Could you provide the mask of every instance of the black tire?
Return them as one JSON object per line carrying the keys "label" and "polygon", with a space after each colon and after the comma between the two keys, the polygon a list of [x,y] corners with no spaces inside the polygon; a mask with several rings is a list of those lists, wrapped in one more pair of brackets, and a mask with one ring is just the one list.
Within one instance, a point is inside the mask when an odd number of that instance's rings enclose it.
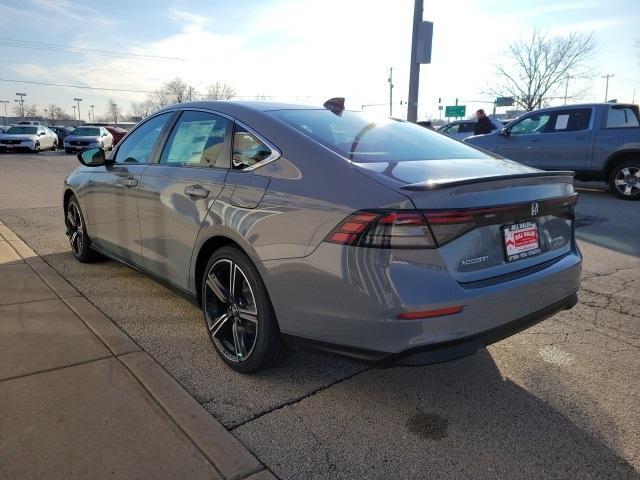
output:
{"label": "black tire", "polygon": [[100,255],[90,248],[90,239],[86,232],[85,221],[79,204],[77,199],[74,195],[70,197],[65,208],[65,222],[72,252],[77,261],[84,263],[89,263],[98,259]]}
{"label": "black tire", "polygon": [[640,159],[625,160],[614,166],[609,177],[609,186],[612,192],[621,199],[628,200],[640,200]]}
{"label": "black tire", "polygon": [[[216,352],[225,363],[234,370],[241,373],[252,373],[272,367],[281,361],[286,352],[286,347],[281,337],[276,317],[268,293],[257,269],[248,257],[238,248],[231,246],[225,246],[214,252],[207,263],[201,283],[202,305],[205,327]],[[235,278],[234,289],[229,288],[232,283],[231,278]],[[229,273],[228,277],[224,276],[225,268]],[[252,343],[251,349],[247,348],[248,343]],[[233,298],[224,302],[223,298]],[[229,295],[232,290],[238,291]]]}
{"label": "black tire", "polygon": [[51,149],[53,151],[57,151],[58,147],[58,145],[57,141],[54,141],[54,142]]}
{"label": "black tire", "polygon": [[33,153],[40,153],[40,146],[39,142],[36,142],[34,148]]}

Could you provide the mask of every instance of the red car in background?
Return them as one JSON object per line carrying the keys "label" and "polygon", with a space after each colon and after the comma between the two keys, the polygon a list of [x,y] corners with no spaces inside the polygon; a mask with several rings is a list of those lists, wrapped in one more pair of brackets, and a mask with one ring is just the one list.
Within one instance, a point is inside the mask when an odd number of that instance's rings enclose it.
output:
{"label": "red car in background", "polygon": [[113,146],[117,145],[120,141],[128,132],[128,131],[122,128],[113,126],[106,126],[103,128],[105,128],[110,132],[113,137]]}

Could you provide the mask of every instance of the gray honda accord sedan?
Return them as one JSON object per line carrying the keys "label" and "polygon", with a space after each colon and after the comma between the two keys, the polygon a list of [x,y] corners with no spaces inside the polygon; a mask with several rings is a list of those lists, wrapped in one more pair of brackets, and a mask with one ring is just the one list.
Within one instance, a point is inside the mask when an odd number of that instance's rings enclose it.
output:
{"label": "gray honda accord sedan", "polygon": [[205,328],[219,357],[237,372],[252,372],[275,364],[292,341],[374,361],[426,364],[460,357],[524,329],[576,303],[582,262],[574,234],[575,193],[572,172],[545,172],[497,157],[407,122],[347,110],[335,98],[322,108],[260,102],[196,102],[174,105],[157,112],[128,133],[107,158],[101,148],[88,149],[77,155],[82,164],[64,183],[65,223],[74,257],[85,263],[102,254],[145,272],[203,307]]}

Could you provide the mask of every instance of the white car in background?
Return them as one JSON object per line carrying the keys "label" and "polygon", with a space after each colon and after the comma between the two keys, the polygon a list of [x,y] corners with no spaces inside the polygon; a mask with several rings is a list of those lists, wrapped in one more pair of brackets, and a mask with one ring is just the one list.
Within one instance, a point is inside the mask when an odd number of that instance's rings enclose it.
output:
{"label": "white car in background", "polygon": [[[475,120],[458,120],[446,124],[439,128],[438,132],[459,140],[463,140],[463,139],[474,135],[474,130],[476,122]],[[494,130],[503,128],[503,123],[495,118],[490,118]]]}
{"label": "white car in background", "polygon": [[53,150],[57,150],[58,140],[56,133],[45,126],[39,125],[14,125],[5,132],[0,134],[0,151],[5,152],[25,149],[36,153],[40,151],[49,149]]}
{"label": "white car in background", "polygon": [[113,136],[106,128],[99,126],[83,126],[76,127],[74,131],[64,138],[64,148],[66,153],[70,153],[86,149],[99,147],[105,150],[109,150],[113,149]]}

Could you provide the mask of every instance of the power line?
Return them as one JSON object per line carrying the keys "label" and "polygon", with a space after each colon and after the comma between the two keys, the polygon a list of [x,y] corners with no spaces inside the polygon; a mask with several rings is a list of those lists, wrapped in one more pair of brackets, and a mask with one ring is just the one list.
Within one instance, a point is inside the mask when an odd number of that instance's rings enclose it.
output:
{"label": "power line", "polygon": [[0,79],[1,82],[17,83],[50,86],[72,88],[84,89],[89,90],[112,91],[122,92],[137,93],[144,93],[151,94],[156,93],[153,91],[139,90],[125,89],[102,87],[96,87],[80,85],[64,84],[58,83],[42,82],[22,80],[1,78]]}
{"label": "power line", "polygon": [[40,50],[51,51],[111,57],[120,58],[126,58],[142,60],[181,61],[185,61],[185,58],[131,53],[125,53],[100,49],[96,49],[44,42],[28,41],[4,37],[0,37],[0,45],[7,46]]}

